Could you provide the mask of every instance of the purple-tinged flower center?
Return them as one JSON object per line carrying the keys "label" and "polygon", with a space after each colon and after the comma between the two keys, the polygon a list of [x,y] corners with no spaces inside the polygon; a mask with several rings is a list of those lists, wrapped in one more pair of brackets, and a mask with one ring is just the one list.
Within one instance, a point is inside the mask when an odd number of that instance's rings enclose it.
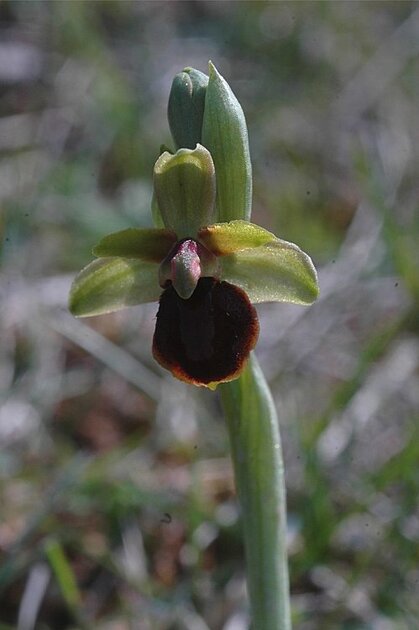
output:
{"label": "purple-tinged flower center", "polygon": [[160,265],[159,274],[160,287],[165,288],[170,281],[179,297],[185,300],[189,299],[192,295],[196,288],[200,278],[206,276],[217,277],[217,261],[215,255],[201,244],[192,239],[185,239],[176,243],[164,260]]}
{"label": "purple-tinged flower center", "polygon": [[184,299],[188,299],[192,294],[196,287],[201,274],[201,265],[196,241],[190,240],[185,240],[179,244],[177,251],[170,261],[171,277],[172,283],[179,295]]}

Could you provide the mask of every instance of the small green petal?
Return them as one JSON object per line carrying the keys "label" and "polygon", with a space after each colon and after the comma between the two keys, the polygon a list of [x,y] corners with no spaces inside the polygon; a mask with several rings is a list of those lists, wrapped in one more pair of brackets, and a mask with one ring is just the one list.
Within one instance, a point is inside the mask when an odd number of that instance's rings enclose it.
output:
{"label": "small green petal", "polygon": [[110,234],[104,237],[93,249],[93,254],[98,257],[114,257],[118,256],[128,258],[136,258],[150,262],[161,262],[175,243],[177,239],[175,233],[167,229],[139,228],[130,228],[125,230]]}
{"label": "small green petal", "polygon": [[215,194],[215,178],[214,165],[209,151],[202,146],[198,144],[195,150],[185,149],[180,149],[173,155],[167,152],[163,153],[156,162],[154,169],[154,186],[159,207],[165,226],[174,231],[179,239],[195,237],[199,228],[212,222],[214,214]]}
{"label": "small green petal", "polygon": [[69,307],[72,314],[79,317],[97,315],[111,312],[129,306],[158,300],[161,292],[158,282],[158,264],[131,259],[115,258],[101,258],[91,263],[78,274],[73,283],[70,294]]}
{"label": "small green petal", "polygon": [[244,249],[232,254],[220,257],[219,262],[221,269],[221,278],[243,289],[247,294],[252,302],[256,303],[272,301],[287,302],[299,304],[311,304],[318,296],[319,291],[316,271],[309,256],[292,243],[277,239],[276,241],[267,243],[259,247]]}
{"label": "small green petal", "polygon": [[210,251],[216,255],[223,255],[230,254],[239,250],[249,248],[258,247],[267,243],[278,240],[275,235],[259,226],[246,221],[238,220],[225,223],[217,223],[203,228],[199,231],[198,236],[199,241],[207,247]]}
{"label": "small green petal", "polygon": [[242,219],[246,220],[250,219],[252,200],[252,174],[247,127],[243,111],[237,99],[225,79],[219,73],[210,61],[209,66],[209,80],[206,92],[204,117],[202,131],[202,144],[210,151],[215,165],[217,184],[217,220],[225,222],[235,219]]}

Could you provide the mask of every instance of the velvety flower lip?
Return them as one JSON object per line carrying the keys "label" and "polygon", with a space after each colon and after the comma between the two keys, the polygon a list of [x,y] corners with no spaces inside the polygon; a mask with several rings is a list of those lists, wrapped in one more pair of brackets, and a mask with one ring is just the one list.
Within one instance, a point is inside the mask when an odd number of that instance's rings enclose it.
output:
{"label": "velvety flower lip", "polygon": [[259,332],[259,325],[256,312],[244,291],[224,281],[220,282],[212,278],[201,278],[191,297],[185,301],[179,297],[173,286],[169,286],[161,295],[153,342],[153,355],[160,364],[169,370],[178,378],[192,384],[211,386],[221,382],[232,380],[239,375],[251,350],[255,347]]}
{"label": "velvety flower lip", "polygon": [[279,301],[310,305],[316,298],[318,291],[316,271],[310,259],[300,248],[245,220],[215,222],[215,174],[210,152],[200,145],[194,149],[181,149],[174,154],[164,153],[156,163],[154,185],[165,228],[130,228],[104,237],[92,251],[99,258],[83,269],[75,279],[70,294],[70,310],[78,317],[111,312],[127,306],[160,300],[153,343],[153,353],[156,360],[178,378],[192,384],[210,387],[237,378],[257,340],[259,329],[257,315],[252,303]]}

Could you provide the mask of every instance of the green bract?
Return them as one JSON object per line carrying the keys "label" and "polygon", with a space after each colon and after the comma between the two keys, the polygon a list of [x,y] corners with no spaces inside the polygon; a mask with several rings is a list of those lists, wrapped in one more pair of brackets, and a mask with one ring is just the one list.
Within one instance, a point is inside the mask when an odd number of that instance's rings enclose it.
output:
{"label": "green bract", "polygon": [[214,161],[217,177],[217,217],[219,221],[228,221],[232,219],[242,219],[249,220],[251,215],[252,193],[252,173],[247,128],[243,111],[238,101],[227,82],[217,71],[214,65],[210,63],[210,71],[205,103],[202,132],[202,143],[210,152]]}
{"label": "green bract", "polygon": [[209,81],[202,73],[189,69],[174,78],[168,111],[175,143],[185,143],[190,148],[180,148],[173,154],[165,150],[154,166],[153,216],[158,227],[146,229],[132,228],[105,236],[92,251],[98,259],[83,269],[75,279],[70,293],[70,309],[75,316],[87,316],[110,312],[131,305],[160,300],[153,351],[157,360],[179,378],[198,385],[211,385],[238,377],[257,338],[258,330],[257,316],[250,302],[278,301],[311,304],[318,295],[317,275],[310,258],[295,245],[282,240],[266,230],[249,222],[251,197],[251,170],[246,126],[242,110],[230,88],[211,64]]}

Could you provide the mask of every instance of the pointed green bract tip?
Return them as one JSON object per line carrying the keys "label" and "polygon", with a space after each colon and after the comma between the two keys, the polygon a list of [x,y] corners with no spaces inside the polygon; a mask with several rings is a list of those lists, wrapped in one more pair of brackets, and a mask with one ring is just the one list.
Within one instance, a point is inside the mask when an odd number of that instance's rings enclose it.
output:
{"label": "pointed green bract tip", "polygon": [[211,60],[209,60],[208,64],[209,74],[210,76],[214,74],[214,73],[218,75],[220,75],[219,74],[215,66]]}
{"label": "pointed green bract tip", "polygon": [[202,143],[210,151],[215,164],[217,183],[217,220],[222,222],[237,219],[249,220],[251,212],[252,196],[252,173],[247,128],[243,111],[238,101],[226,80],[220,75],[214,65],[209,61],[209,81],[206,91],[204,116],[202,128]]}

